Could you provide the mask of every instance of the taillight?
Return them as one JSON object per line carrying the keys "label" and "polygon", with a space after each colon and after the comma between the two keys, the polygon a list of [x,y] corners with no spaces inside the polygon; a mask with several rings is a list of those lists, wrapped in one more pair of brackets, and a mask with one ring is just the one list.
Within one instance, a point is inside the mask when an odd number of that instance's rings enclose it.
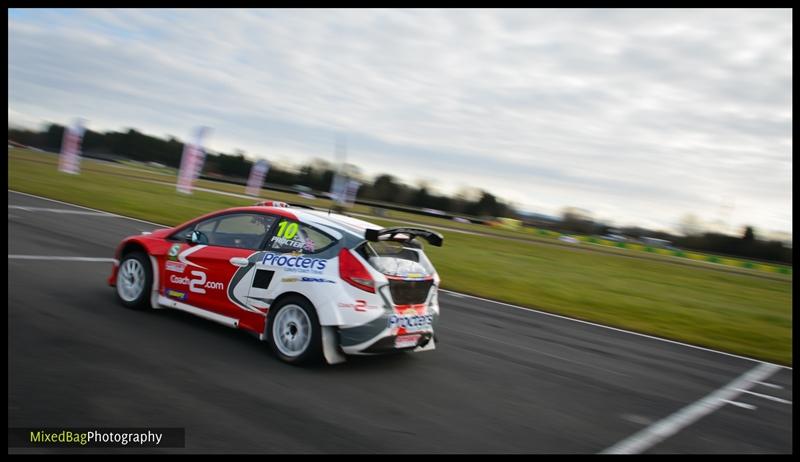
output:
{"label": "taillight", "polygon": [[339,272],[341,279],[357,288],[371,293],[375,293],[375,283],[368,271],[358,259],[347,248],[343,248],[338,255],[339,259]]}

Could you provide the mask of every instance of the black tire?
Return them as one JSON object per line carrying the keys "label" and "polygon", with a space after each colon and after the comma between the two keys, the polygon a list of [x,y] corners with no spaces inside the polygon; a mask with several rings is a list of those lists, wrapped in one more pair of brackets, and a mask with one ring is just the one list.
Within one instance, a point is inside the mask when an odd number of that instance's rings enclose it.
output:
{"label": "black tire", "polygon": [[[123,306],[131,309],[144,310],[151,308],[150,302],[150,298],[153,281],[153,274],[149,258],[146,254],[136,251],[124,255],[120,263],[118,270],[116,285],[116,291],[117,298]],[[128,260],[135,260],[141,265],[144,275],[144,282],[143,289],[139,295],[132,299],[123,296],[121,292],[124,290],[120,283],[120,275],[125,264]]]}
{"label": "black tire", "polygon": [[[273,305],[270,309],[266,328],[267,340],[271,349],[278,358],[287,363],[296,365],[303,364],[316,364],[321,362],[323,356],[322,351],[321,328],[314,306],[304,298],[297,296],[289,296],[280,301],[278,305]],[[305,313],[308,319],[310,328],[310,340],[303,351],[295,355],[289,355],[283,352],[277,343],[279,342],[273,334],[276,320],[280,317],[281,311],[292,307],[298,307]]]}

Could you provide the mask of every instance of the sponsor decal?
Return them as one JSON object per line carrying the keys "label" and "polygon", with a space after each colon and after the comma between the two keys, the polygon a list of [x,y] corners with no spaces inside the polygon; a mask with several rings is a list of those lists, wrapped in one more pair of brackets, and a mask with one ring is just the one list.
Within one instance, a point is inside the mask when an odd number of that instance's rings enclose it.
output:
{"label": "sponsor decal", "polygon": [[399,314],[411,315],[418,314],[424,314],[425,310],[425,306],[424,302],[419,304],[415,304],[395,305],[395,311]]}
{"label": "sponsor decal", "polygon": [[169,260],[167,261],[166,262],[166,270],[172,272],[183,273],[185,269],[186,265],[186,264],[175,261]]}
{"label": "sponsor decal", "polygon": [[335,284],[335,281],[321,278],[307,277],[302,277],[301,280],[303,282],[313,282],[326,283],[330,283]]}
{"label": "sponsor decal", "polygon": [[170,275],[170,282],[179,285],[188,285],[191,292],[206,294],[206,289],[219,290],[224,290],[224,283],[221,282],[207,281],[207,277],[205,273],[201,271],[191,271],[193,278],[189,278],[188,276],[181,277],[174,275]]}
{"label": "sponsor decal", "polygon": [[405,329],[406,332],[417,332],[430,330],[432,325],[433,315],[400,315],[392,314],[388,319],[388,326],[390,329],[399,328]]}
{"label": "sponsor decal", "polygon": [[167,297],[175,299],[182,301],[185,301],[189,295],[185,292],[184,292],[172,289],[166,289],[165,294]]}
{"label": "sponsor decal", "polygon": [[408,281],[423,281],[432,280],[433,276],[420,273],[416,273],[411,272],[407,273],[399,273],[392,275],[386,274],[389,279]]}
{"label": "sponsor decal", "polygon": [[338,308],[344,308],[353,309],[356,311],[363,312],[367,311],[371,309],[378,309],[378,306],[374,305],[369,305],[366,300],[359,299],[354,301],[354,303],[341,303],[343,302],[338,303]]}
{"label": "sponsor decal", "polygon": [[282,278],[282,282],[308,282],[329,283],[335,283],[335,281],[321,278],[307,277],[288,277],[286,278]]}
{"label": "sponsor decal", "polygon": [[407,273],[398,275],[406,280],[412,280],[417,281],[431,279],[432,277],[428,275],[421,273],[415,273],[411,272]]}
{"label": "sponsor decal", "polygon": [[272,248],[278,248],[291,247],[297,249],[304,249],[304,242],[300,241],[288,239],[284,237],[273,236],[270,240]]}
{"label": "sponsor decal", "polygon": [[168,252],[168,256],[169,260],[176,260],[180,250],[180,244],[173,244],[170,248]]}
{"label": "sponsor decal", "polygon": [[404,348],[413,347],[417,345],[421,336],[420,334],[415,334],[411,335],[404,335],[396,337],[395,342],[395,348]]}
{"label": "sponsor decal", "polygon": [[289,272],[303,272],[320,273],[327,267],[327,260],[300,256],[276,254],[268,252],[262,257],[261,264],[271,266],[279,267],[284,269]]}
{"label": "sponsor decal", "polygon": [[170,278],[170,282],[174,284],[183,285],[188,285],[191,281],[189,277],[179,277],[171,274]]}

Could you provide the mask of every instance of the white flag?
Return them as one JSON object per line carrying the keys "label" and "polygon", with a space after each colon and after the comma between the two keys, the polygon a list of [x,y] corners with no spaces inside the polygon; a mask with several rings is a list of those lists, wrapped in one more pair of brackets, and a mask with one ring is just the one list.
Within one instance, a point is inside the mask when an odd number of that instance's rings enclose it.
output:
{"label": "white flag", "polygon": [[261,189],[263,185],[263,181],[269,169],[269,165],[267,161],[262,159],[254,163],[251,170],[247,185],[246,192],[247,195],[258,197]]}
{"label": "white flag", "polygon": [[59,171],[74,174],[78,174],[80,169],[81,144],[83,135],[85,131],[84,124],[84,120],[77,118],[72,127],[65,127],[61,150],[59,158]]}
{"label": "white flag", "polygon": [[193,142],[186,143],[184,147],[180,168],[178,176],[177,190],[182,193],[191,194],[193,182],[198,178],[202,169],[205,159],[205,153],[202,147],[203,138],[210,129],[207,127],[199,127],[196,132]]}
{"label": "white flag", "polygon": [[336,173],[335,173],[333,178],[330,192],[330,196],[333,201],[337,203],[342,203],[344,199],[344,191],[346,186],[346,182],[347,178]]}
{"label": "white flag", "polygon": [[343,204],[349,207],[353,205],[356,197],[357,192],[361,184],[360,182],[353,180],[347,180],[344,193]]}

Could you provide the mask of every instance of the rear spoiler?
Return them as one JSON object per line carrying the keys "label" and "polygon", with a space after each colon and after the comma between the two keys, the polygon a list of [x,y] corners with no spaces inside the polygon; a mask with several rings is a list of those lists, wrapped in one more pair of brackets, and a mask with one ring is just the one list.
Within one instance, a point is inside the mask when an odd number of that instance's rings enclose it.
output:
{"label": "rear spoiler", "polygon": [[378,241],[381,236],[386,236],[388,235],[391,240],[396,234],[405,234],[411,236],[410,239],[414,239],[416,237],[420,237],[424,239],[434,246],[441,247],[443,243],[443,236],[440,234],[433,231],[417,228],[412,228],[398,227],[396,228],[374,229],[367,229],[365,232],[365,238],[369,241]]}

